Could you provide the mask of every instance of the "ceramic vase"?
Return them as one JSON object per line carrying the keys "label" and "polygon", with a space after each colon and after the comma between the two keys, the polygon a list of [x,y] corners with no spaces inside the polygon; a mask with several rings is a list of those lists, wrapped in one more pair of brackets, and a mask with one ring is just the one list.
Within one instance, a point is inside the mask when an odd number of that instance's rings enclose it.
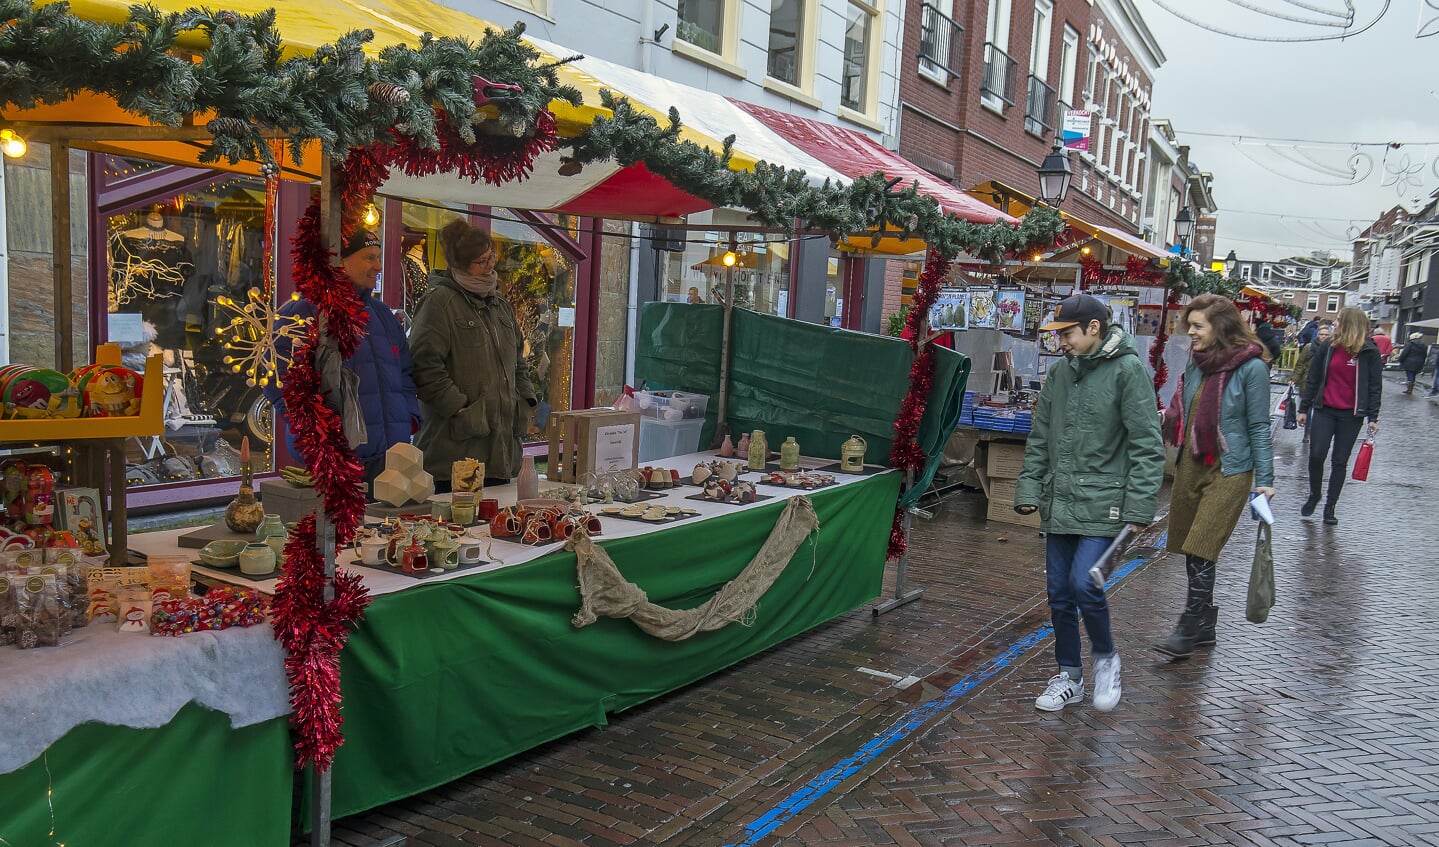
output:
{"label": "ceramic vase", "polygon": [[271,573],[275,570],[276,558],[274,551],[264,542],[250,542],[239,555],[239,568],[242,574],[257,576]]}
{"label": "ceramic vase", "polygon": [[264,514],[263,519],[255,531],[255,540],[265,544],[271,536],[279,535],[284,536],[287,532],[279,514]]}
{"label": "ceramic vase", "polygon": [[800,447],[794,437],[790,435],[780,447],[780,469],[783,471],[794,471],[798,470],[798,463],[800,451]]}
{"label": "ceramic vase", "polygon": [[721,442],[718,453],[719,456],[728,458],[735,456],[735,446],[731,439],[730,435],[726,434]]}
{"label": "ceramic vase", "polygon": [[[264,509],[255,496],[253,488],[248,482],[242,482],[238,495],[227,507],[224,516],[227,527],[234,532],[245,534],[253,533],[265,517]],[[249,480],[249,476],[246,472],[241,479]]]}
{"label": "ceramic vase", "polygon": [[750,435],[746,432],[741,437],[735,448],[734,455],[747,460],[750,441]]}
{"label": "ceramic vase", "polygon": [[747,453],[748,459],[748,469],[752,471],[764,471],[768,453],[768,449],[764,431],[754,430],[751,434]]}
{"label": "ceramic vase", "polygon": [[521,470],[517,479],[517,500],[526,500],[539,498],[539,484],[538,475],[533,456],[527,455],[523,457]]}

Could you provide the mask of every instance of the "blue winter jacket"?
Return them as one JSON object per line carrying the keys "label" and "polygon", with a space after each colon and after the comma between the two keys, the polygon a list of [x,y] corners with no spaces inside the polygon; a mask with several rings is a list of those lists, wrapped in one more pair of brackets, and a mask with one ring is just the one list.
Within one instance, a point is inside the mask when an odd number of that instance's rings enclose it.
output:
{"label": "blue winter jacket", "polygon": [[[359,377],[359,397],[368,436],[367,441],[356,448],[356,456],[362,463],[378,459],[395,443],[409,443],[421,420],[408,342],[402,326],[387,306],[372,295],[362,293],[369,315],[365,336],[353,355],[345,360],[345,366]],[[286,438],[292,454],[298,456],[279,389],[272,385],[266,388],[266,394],[275,406],[278,422],[284,422]],[[280,311],[281,315],[313,318],[317,310],[308,300],[289,301]],[[281,349],[282,355],[289,356],[290,349]]]}

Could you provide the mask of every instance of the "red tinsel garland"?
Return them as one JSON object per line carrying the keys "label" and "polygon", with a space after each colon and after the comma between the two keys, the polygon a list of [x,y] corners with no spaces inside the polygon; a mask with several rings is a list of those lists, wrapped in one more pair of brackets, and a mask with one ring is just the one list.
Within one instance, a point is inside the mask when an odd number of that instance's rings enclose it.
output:
{"label": "red tinsel garland", "polygon": [[[290,684],[297,769],[311,763],[320,771],[328,770],[343,739],[339,656],[351,629],[369,603],[368,591],[356,575],[337,572],[333,579],[334,598],[326,601],[325,557],[318,548],[316,520],[312,515],[299,524],[285,547],[285,559],[272,606],[272,627],[286,650],[286,671]],[[443,113],[437,115],[441,142],[439,150],[424,150],[407,137],[394,132],[386,143],[351,151],[337,174],[337,188],[342,198],[342,231],[347,238],[362,209],[395,166],[414,176],[448,172],[498,185],[530,175],[536,156],[557,146],[554,115],[544,109],[538,114],[533,134],[523,137],[480,136],[473,145],[463,142]],[[362,468],[344,434],[341,416],[325,401],[316,364],[318,328],[312,325],[306,339],[295,351],[281,388],[296,446],[313,478],[327,518],[335,529],[336,551],[347,547],[364,516],[365,496]],[[318,202],[305,212],[294,240],[294,275],[299,293],[313,304],[343,356],[351,357],[365,335],[369,311],[323,241]]]}
{"label": "red tinsel garland", "polygon": [[1153,383],[1159,407],[1163,408],[1164,398],[1159,395],[1168,378],[1168,368],[1164,358],[1164,354],[1170,336],[1168,332],[1169,315],[1178,309],[1181,297],[1180,292],[1176,289],[1170,289],[1167,293],[1165,305],[1161,312],[1160,324],[1155,339],[1149,353],[1149,360],[1154,373]]}
{"label": "red tinsel garland", "polygon": [[[921,471],[926,456],[916,439],[934,379],[935,355],[930,345],[921,343],[928,333],[928,315],[948,277],[952,258],[931,250],[917,284],[907,318],[905,335],[916,354],[910,370],[910,387],[903,400],[895,422],[890,461],[891,467],[901,470]],[[903,510],[897,509],[894,516],[887,554],[891,560],[897,559],[908,548],[903,526]]]}

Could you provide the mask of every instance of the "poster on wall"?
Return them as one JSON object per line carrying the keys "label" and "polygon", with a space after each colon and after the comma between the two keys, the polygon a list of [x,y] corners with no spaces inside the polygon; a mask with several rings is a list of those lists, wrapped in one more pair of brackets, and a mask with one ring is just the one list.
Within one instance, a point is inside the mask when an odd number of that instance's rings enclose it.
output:
{"label": "poster on wall", "polygon": [[[1039,351],[1042,356],[1054,356],[1063,355],[1060,346],[1058,333],[1054,331],[1039,331],[1038,336],[1038,343]],[[1040,325],[1047,325],[1055,320],[1055,308],[1051,306],[1044,310]]]}
{"label": "poster on wall", "polygon": [[997,322],[997,307],[995,291],[991,289],[972,290],[968,293],[969,299],[969,324],[971,328],[996,328]]}
{"label": "poster on wall", "polygon": [[940,294],[931,308],[930,317],[930,328],[944,330],[965,330],[969,328],[968,315],[968,292],[947,291]]}
{"label": "poster on wall", "polygon": [[1162,307],[1157,305],[1140,305],[1137,310],[1136,319],[1136,335],[1153,337],[1159,334]]}
{"label": "poster on wall", "polygon": [[1137,298],[1128,295],[1096,294],[1096,298],[1105,303],[1111,313],[1111,322],[1131,334],[1135,334],[1135,314],[1137,303]]}
{"label": "poster on wall", "polygon": [[1000,331],[1019,333],[1024,332],[1024,309],[1026,296],[1024,291],[1000,291],[996,298],[997,327]]}
{"label": "poster on wall", "polygon": [[1062,140],[1064,148],[1083,151],[1088,151],[1090,147],[1091,112],[1084,110],[1072,110],[1066,110],[1063,118],[1062,131]]}

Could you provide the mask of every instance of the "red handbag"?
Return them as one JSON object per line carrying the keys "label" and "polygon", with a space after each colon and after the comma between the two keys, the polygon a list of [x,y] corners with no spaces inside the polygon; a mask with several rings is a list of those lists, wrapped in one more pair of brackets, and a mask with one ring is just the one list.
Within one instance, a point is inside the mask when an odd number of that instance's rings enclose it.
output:
{"label": "red handbag", "polygon": [[1366,481],[1368,476],[1373,454],[1373,439],[1366,439],[1361,445],[1355,461],[1352,473],[1352,479],[1359,481]]}

